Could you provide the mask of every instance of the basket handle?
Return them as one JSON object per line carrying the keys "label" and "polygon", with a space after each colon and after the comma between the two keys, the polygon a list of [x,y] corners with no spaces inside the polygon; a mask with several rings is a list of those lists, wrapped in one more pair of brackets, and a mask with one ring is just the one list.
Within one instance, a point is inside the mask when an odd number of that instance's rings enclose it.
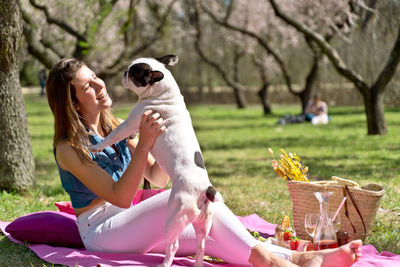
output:
{"label": "basket handle", "polygon": [[[343,194],[345,198],[347,194],[348,195],[352,203],[358,214],[361,219],[363,225],[364,231],[364,235],[362,240],[364,241],[366,236],[366,226],[363,218],[359,209],[348,188],[348,185],[343,185]],[[352,222],[351,222],[348,210],[347,204],[347,200],[346,198],[345,205],[345,214],[349,221],[353,229],[354,233],[356,233],[356,230]]]}

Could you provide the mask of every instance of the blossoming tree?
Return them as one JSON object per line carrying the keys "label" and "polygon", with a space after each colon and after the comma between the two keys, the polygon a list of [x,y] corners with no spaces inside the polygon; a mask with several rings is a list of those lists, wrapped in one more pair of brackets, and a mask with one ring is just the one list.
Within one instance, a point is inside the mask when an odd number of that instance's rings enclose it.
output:
{"label": "blossoming tree", "polygon": [[[263,74],[267,69],[275,75],[280,71],[287,86],[290,92],[299,97],[304,111],[307,103],[313,91],[313,88],[318,76],[318,72],[322,55],[317,46],[309,38],[304,38],[290,27],[277,20],[270,5],[267,1],[255,1],[235,0],[222,2],[213,0],[208,0],[207,3],[202,0],[202,10],[206,13],[218,24],[234,32],[240,33],[256,41],[261,49],[265,50],[265,56],[258,58],[258,67],[264,67]],[[296,11],[299,19],[319,30],[325,36],[326,40],[331,40],[334,36],[339,35],[345,37],[352,25],[354,14],[348,1],[320,1],[301,0],[293,2],[285,1],[285,5]],[[299,90],[293,88],[292,82],[294,79],[289,66],[294,64],[288,56],[286,51],[290,50],[299,51],[304,50],[303,39],[310,50],[310,59],[301,62],[303,70],[305,65],[308,71],[305,75],[303,89]],[[264,76],[264,88],[258,93],[266,95],[265,89],[266,81]],[[227,11],[232,14],[228,19],[226,15]],[[263,61],[268,63],[261,65]],[[252,14],[246,17],[245,14]]]}
{"label": "blossoming tree", "polygon": [[83,60],[96,70],[99,76],[106,79],[120,73],[134,56],[152,47],[162,37],[168,20],[168,16],[176,0],[171,0],[162,3],[153,0],[145,1],[136,0],[78,1],[53,1],[23,0],[24,37],[28,45],[28,52],[49,69],[58,60],[63,57],[75,57]]}
{"label": "blossoming tree", "polygon": [[337,71],[341,75],[353,83],[355,87],[361,94],[363,98],[367,121],[367,129],[369,135],[383,135],[387,133],[387,126],[384,113],[384,105],[383,100],[384,92],[388,84],[395,74],[400,60],[400,23],[398,26],[398,33],[393,46],[387,58],[386,62],[374,81],[369,84],[364,77],[354,69],[348,66],[339,53],[317,30],[296,19],[295,11],[284,8],[282,4],[278,4],[275,0],[269,0],[276,15],[284,21],[300,32],[306,37],[314,41],[320,48],[322,52],[326,55]]}

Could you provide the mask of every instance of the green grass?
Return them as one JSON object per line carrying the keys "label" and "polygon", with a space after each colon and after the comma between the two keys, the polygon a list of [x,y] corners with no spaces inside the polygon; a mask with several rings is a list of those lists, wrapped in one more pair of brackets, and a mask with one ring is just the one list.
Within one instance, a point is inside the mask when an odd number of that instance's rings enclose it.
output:
{"label": "green grass", "polygon": [[[210,178],[215,187],[222,193],[226,203],[237,215],[246,215],[256,213],[268,221],[278,223],[285,214],[291,215],[291,200],[284,180],[276,175],[271,167],[271,159],[267,151],[270,146],[276,153],[281,148],[298,154],[309,168],[309,173],[313,178],[328,179],[333,175],[354,180],[362,185],[372,182],[382,184],[387,190],[382,199],[381,206],[387,213],[378,212],[372,231],[365,243],[373,244],[379,251],[387,250],[400,254],[400,216],[400,197],[398,193],[400,188],[400,144],[399,140],[400,124],[400,108],[386,109],[386,117],[389,131],[386,136],[367,136],[365,117],[362,107],[342,107],[330,108],[331,124],[316,126],[307,123],[282,126],[275,125],[279,117],[287,113],[299,113],[298,107],[274,106],[274,115],[264,117],[259,105],[240,110],[232,106],[203,105],[189,107],[196,133],[200,143]],[[36,167],[36,186],[31,190],[23,194],[0,192],[0,220],[9,221],[30,212],[55,209],[53,202],[68,200],[68,196],[62,189],[53,157],[52,146],[53,119],[45,99],[41,99],[35,95],[26,95],[26,103]],[[16,245],[0,235],[0,266],[52,266],[37,258],[29,249],[21,245]],[[133,104],[116,104],[115,113],[118,117],[125,118]]]}

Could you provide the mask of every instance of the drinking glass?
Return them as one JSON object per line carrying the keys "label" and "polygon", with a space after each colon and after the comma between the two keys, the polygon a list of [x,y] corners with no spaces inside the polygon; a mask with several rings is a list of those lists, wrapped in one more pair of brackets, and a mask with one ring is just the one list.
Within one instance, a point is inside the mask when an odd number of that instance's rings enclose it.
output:
{"label": "drinking glass", "polygon": [[308,213],[306,214],[305,215],[305,229],[309,236],[310,236],[313,238],[316,225],[318,220],[320,216],[320,214],[318,213]]}
{"label": "drinking glass", "polygon": [[[307,213],[305,216],[305,220],[304,225],[305,223],[305,229],[309,236],[313,237],[314,232],[317,221],[319,219],[320,215],[319,213]],[[340,228],[341,224],[341,221],[340,214],[338,214],[335,219],[332,223],[335,233],[336,231],[337,233]],[[334,212],[329,212],[330,218],[333,218],[334,214]]]}

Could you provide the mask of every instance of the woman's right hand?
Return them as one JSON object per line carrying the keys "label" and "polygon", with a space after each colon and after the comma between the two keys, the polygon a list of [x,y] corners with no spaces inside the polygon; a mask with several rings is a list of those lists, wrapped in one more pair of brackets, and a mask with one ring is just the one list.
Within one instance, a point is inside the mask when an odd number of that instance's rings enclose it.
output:
{"label": "woman's right hand", "polygon": [[146,110],[143,115],[140,126],[140,136],[138,145],[147,150],[150,150],[154,144],[154,143],[156,139],[161,133],[165,131],[166,127],[163,123],[164,122],[160,114],[151,110]]}

